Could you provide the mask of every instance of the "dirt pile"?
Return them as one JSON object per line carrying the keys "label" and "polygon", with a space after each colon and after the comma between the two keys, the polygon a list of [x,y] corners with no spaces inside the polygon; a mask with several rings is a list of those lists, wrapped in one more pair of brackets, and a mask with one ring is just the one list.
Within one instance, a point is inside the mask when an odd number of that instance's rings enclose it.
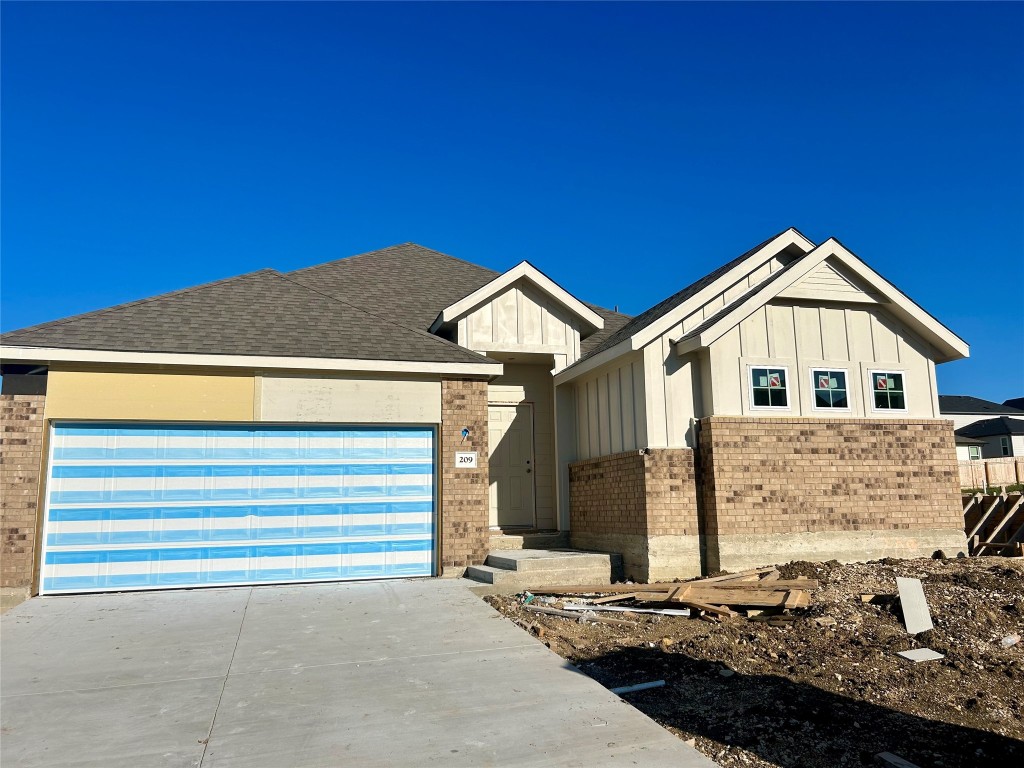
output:
{"label": "dirt pile", "polygon": [[[798,619],[783,627],[737,618],[715,623],[683,617],[616,613],[615,618],[635,619],[635,626],[586,623],[525,611],[521,596],[485,598],[500,612],[533,628],[552,649],[609,688],[665,679],[665,687],[624,695],[628,701],[724,766],[820,767],[873,765],[876,753],[890,751],[920,766],[944,767],[1024,764],[1024,638],[1014,643],[1013,636],[1024,636],[1024,561],[993,557],[950,560],[887,560],[864,564],[795,562],[779,567],[783,580],[804,576],[820,581],[808,609],[796,612]],[[921,578],[935,627],[914,637],[905,631],[899,601],[884,596],[896,594],[895,576]],[[895,653],[924,646],[946,655],[942,660],[914,664]],[[863,603],[862,592],[883,596]]]}

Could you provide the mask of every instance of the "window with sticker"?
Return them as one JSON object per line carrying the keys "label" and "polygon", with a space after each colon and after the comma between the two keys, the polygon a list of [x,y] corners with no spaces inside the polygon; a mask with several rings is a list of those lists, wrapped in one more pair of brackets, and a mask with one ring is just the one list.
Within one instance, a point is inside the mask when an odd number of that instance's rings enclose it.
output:
{"label": "window with sticker", "polygon": [[818,409],[850,409],[847,382],[847,372],[843,370],[813,369],[811,373],[814,402],[814,407]]}
{"label": "window with sticker", "polygon": [[756,408],[789,408],[788,397],[787,370],[783,367],[750,367],[751,383],[751,405]]}
{"label": "window with sticker", "polygon": [[871,371],[872,396],[875,410],[906,410],[906,403],[903,374],[899,372],[881,371]]}

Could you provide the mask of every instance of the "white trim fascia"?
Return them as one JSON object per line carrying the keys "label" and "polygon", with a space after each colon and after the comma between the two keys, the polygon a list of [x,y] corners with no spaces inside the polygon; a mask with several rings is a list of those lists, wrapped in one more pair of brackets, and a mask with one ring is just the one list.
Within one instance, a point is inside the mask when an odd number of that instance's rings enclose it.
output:
{"label": "white trim fascia", "polygon": [[708,346],[779,293],[787,289],[804,277],[833,254],[835,241],[830,239],[807,254],[797,263],[791,267],[790,273],[782,276],[760,290],[756,289],[745,299],[728,311],[716,322],[696,336],[680,339],[673,342],[677,355],[681,356],[696,349]]}
{"label": "white trim fascia", "polygon": [[0,359],[7,361],[20,361],[44,363],[61,362],[137,365],[270,369],[350,371],[433,374],[449,374],[495,376],[502,375],[503,366],[500,362],[486,363],[456,363],[295,357],[199,354],[133,352],[9,346],[0,346]]}
{"label": "white trim fascia", "polygon": [[528,262],[523,261],[485,285],[441,311],[429,330],[434,333],[442,325],[457,319],[522,278],[526,278],[543,291],[566,307],[596,329],[604,329],[604,321],[602,317],[566,291]]}
{"label": "white trim fascia", "polygon": [[717,295],[753,271],[756,267],[751,268],[751,262],[759,262],[758,266],[769,258],[794,245],[803,249],[806,255],[814,251],[816,245],[794,229],[790,228],[759,249],[738,265],[720,277],[683,303],[641,330],[634,335],[636,349],[641,348],[655,339],[661,336]]}
{"label": "white trim fascia", "polygon": [[614,346],[588,358],[579,364],[575,364],[555,375],[553,380],[556,386],[567,383],[612,361],[618,357],[638,349],[633,344],[634,336],[625,339]]}
{"label": "white trim fascia", "polygon": [[[936,362],[944,362],[969,357],[970,347],[966,342],[916,304],[911,299],[838,242],[833,240],[837,247],[835,255],[842,264],[868,283],[877,291],[894,307],[906,315],[919,328],[915,329],[933,337],[932,345],[946,347],[937,351],[944,352],[944,358]],[[936,345],[935,340],[940,344]]]}

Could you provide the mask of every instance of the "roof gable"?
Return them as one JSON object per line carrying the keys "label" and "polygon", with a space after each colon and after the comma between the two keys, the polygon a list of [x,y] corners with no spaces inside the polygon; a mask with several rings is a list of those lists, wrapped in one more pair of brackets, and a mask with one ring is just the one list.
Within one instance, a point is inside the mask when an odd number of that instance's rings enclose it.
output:
{"label": "roof gable", "polygon": [[443,325],[455,321],[500,295],[519,281],[526,281],[549,298],[573,314],[593,330],[601,330],[604,326],[604,318],[585,304],[573,296],[527,261],[523,261],[476,290],[441,310],[431,326],[431,331],[435,331]]}
{"label": "roof gable", "polygon": [[880,296],[845,269],[837,259],[829,258],[785,290],[777,294],[780,298],[803,299],[873,304],[880,303]]}
{"label": "roof gable", "polygon": [[766,281],[675,341],[677,353],[681,355],[699,348],[707,347],[747,317],[816,270],[828,259],[835,259],[844,273],[852,274],[857,281],[879,296],[879,304],[936,349],[938,357],[935,362],[944,362],[969,356],[969,348],[966,343],[877,273],[835,239],[830,238],[804,257],[775,273]]}
{"label": "roof gable", "polygon": [[3,334],[0,340],[3,346],[137,352],[404,361],[421,362],[490,363],[486,358],[420,330],[407,328],[382,317],[306,287],[273,270],[269,269]]}

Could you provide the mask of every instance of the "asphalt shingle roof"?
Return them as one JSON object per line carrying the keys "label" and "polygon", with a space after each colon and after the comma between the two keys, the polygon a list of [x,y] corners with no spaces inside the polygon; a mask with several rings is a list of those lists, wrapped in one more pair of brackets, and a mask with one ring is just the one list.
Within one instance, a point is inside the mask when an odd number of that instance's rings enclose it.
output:
{"label": "asphalt shingle roof", "polygon": [[[396,360],[415,362],[492,362],[486,358],[427,332],[441,310],[498,277],[500,273],[409,242],[284,274],[268,269],[2,334],[0,340],[4,345],[121,351]],[[581,342],[584,353],[630,320],[627,316],[588,304],[605,319],[606,327]]]}
{"label": "asphalt shingle roof", "polygon": [[483,363],[488,359],[421,330],[404,327],[392,319],[365,310],[319,292],[269,269],[3,334],[0,340],[5,345],[122,351],[393,360],[397,361]]}
{"label": "asphalt shingle roof", "polygon": [[621,324],[616,331],[606,334],[601,342],[592,346],[589,350],[581,350],[581,358],[573,365],[577,365],[590,357],[615,346],[658,320],[717,280],[757,251],[788,230],[784,230],[754,247],[645,311]]}
{"label": "asphalt shingle roof", "polygon": [[970,396],[954,395],[939,395],[939,409],[941,414],[1004,414],[1024,416],[1024,411],[1011,406],[1007,403],[1001,404]]}
{"label": "asphalt shingle roof", "polygon": [[1001,435],[1024,435],[1024,420],[1003,416],[979,421],[956,430],[955,435],[963,437],[983,437]]}

